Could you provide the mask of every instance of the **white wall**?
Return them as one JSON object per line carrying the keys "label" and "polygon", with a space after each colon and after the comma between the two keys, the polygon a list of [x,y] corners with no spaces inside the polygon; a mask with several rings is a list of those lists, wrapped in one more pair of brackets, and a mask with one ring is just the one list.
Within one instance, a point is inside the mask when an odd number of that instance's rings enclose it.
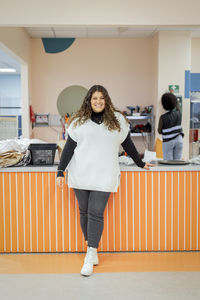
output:
{"label": "white wall", "polygon": [[12,25],[16,26],[16,24],[21,26],[29,24],[30,25],[49,25],[49,26],[58,24],[62,25],[66,24],[93,25],[103,24],[112,25],[116,24],[123,25],[168,25],[199,24],[200,1],[196,0],[185,1],[179,0],[170,0],[166,1],[162,0],[108,0],[97,1],[93,0],[50,0],[36,0],[32,1],[24,0],[15,1],[11,0],[0,0],[0,25]]}
{"label": "white wall", "polygon": [[191,48],[192,53],[191,60],[191,72],[194,73],[200,73],[200,38],[192,38]]}
{"label": "white wall", "polygon": [[185,71],[191,69],[191,37],[189,32],[178,32],[160,32],[158,36],[158,63],[158,98],[156,110],[156,129],[157,127],[158,121],[161,114],[165,112],[162,108],[160,99],[163,93],[168,92],[168,85],[174,84],[179,85],[180,89],[179,93],[182,95],[182,99],[183,103],[182,108],[182,125],[185,136],[184,138],[183,155],[183,159],[188,159],[189,153],[189,124],[190,112],[189,99],[184,99],[185,79]]}

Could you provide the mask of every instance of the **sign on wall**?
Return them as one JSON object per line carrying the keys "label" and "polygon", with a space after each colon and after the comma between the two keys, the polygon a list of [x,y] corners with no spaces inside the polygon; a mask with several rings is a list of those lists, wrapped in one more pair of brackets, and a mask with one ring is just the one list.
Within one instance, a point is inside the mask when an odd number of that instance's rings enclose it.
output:
{"label": "sign on wall", "polygon": [[179,85],[168,85],[168,90],[171,92],[176,93],[174,94],[179,93]]}

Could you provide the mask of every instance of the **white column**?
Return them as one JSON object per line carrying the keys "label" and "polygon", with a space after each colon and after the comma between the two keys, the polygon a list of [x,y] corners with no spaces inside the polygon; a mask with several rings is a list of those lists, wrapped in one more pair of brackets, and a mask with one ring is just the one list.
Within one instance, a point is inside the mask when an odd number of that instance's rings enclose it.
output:
{"label": "white column", "polygon": [[[185,136],[184,138],[183,155],[184,160],[189,158],[189,136],[190,104],[190,100],[185,98],[185,71],[191,69],[191,36],[189,32],[181,31],[163,31],[158,33],[157,37],[154,38],[157,39],[155,51],[157,51],[157,93],[157,103],[155,112],[156,116],[156,131],[157,131],[159,116],[165,112],[162,107],[160,99],[163,93],[167,92],[168,86],[172,84],[179,85],[179,94],[182,95],[182,99],[183,103],[182,108],[182,125]],[[156,132],[156,137],[160,137]]]}
{"label": "white column", "polygon": [[22,137],[25,138],[29,138],[30,134],[30,122],[29,105],[29,101],[28,82],[28,67],[25,63],[21,63],[21,98],[22,116]]}

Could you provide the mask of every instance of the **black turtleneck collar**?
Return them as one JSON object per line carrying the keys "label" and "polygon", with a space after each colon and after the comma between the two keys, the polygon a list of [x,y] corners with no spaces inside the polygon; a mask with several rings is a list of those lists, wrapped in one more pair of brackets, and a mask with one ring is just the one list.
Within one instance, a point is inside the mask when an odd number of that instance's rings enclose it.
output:
{"label": "black turtleneck collar", "polygon": [[92,111],[91,120],[96,123],[99,124],[101,124],[103,121],[103,117],[104,111],[100,112],[96,112]]}

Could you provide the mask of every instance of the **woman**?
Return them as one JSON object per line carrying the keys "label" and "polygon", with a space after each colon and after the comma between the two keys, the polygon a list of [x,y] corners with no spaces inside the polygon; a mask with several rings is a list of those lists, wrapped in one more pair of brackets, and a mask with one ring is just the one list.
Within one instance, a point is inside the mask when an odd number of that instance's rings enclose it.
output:
{"label": "woman", "polygon": [[176,97],[173,93],[166,93],[162,95],[161,100],[162,105],[165,110],[168,112],[162,115],[161,116],[159,121],[158,130],[159,134],[162,134],[163,143],[162,146],[163,152],[163,156],[164,160],[181,160],[182,158],[183,144],[183,136],[184,136],[181,125],[181,114],[179,104]]}
{"label": "woman", "polygon": [[119,184],[120,174],[118,159],[118,152],[120,143],[126,152],[130,155],[137,165],[148,170],[151,164],[145,164],[141,159],[134,145],[131,140],[129,130],[129,125],[122,113],[114,108],[107,91],[103,86],[97,85],[91,87],[86,96],[81,107],[71,119],[67,130],[68,138],[62,153],[57,174],[57,185],[62,188],[64,183],[63,172],[68,165],[68,185],[74,189],[78,201],[80,213],[80,222],[84,237],[88,245],[87,251],[83,266],[81,270],[81,275],[88,276],[92,274],[93,270],[93,266],[98,264],[97,250],[103,229],[104,220],[103,218],[105,207],[111,192],[116,192]]}

